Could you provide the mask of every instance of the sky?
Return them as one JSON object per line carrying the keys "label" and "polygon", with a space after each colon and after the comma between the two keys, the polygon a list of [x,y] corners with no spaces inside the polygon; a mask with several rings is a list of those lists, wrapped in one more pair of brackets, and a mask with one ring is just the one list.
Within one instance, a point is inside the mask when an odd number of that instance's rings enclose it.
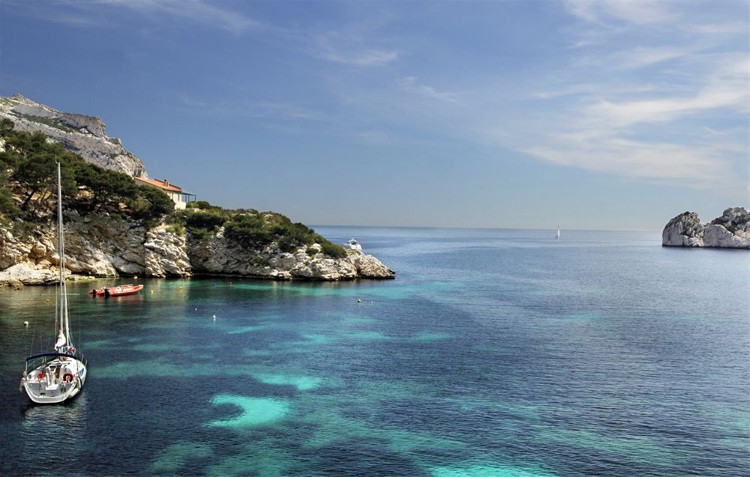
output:
{"label": "sky", "polygon": [[661,230],[669,219],[689,209],[708,223],[727,207],[750,205],[750,2],[743,0],[581,0],[413,1],[0,0],[0,97],[18,93],[62,111],[102,117],[108,132],[142,160],[151,178],[166,179],[216,206],[276,211],[309,225],[346,225],[628,230]]}

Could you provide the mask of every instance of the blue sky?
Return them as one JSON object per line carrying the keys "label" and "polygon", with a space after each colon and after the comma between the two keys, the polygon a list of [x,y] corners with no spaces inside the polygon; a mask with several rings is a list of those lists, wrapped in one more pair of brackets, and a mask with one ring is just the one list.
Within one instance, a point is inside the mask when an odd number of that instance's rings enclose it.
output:
{"label": "blue sky", "polygon": [[167,179],[218,206],[278,211],[309,225],[368,225],[660,230],[668,219],[688,209],[708,222],[730,206],[748,206],[750,195],[750,4],[744,0],[686,1],[601,0],[460,2],[156,0],[28,1],[2,0],[0,7],[0,96],[19,93],[60,110],[101,116],[111,137],[121,137],[125,146],[143,160],[151,178]]}

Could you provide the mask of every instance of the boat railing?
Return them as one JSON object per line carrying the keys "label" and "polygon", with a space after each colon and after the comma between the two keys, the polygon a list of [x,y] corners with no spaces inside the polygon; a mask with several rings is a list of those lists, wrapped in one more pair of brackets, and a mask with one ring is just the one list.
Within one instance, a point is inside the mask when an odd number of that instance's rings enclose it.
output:
{"label": "boat railing", "polygon": [[87,364],[87,360],[81,351],[76,350],[74,353],[66,352],[48,352],[30,356],[26,359],[25,374],[34,369],[58,358],[73,358],[81,362],[86,366]]}

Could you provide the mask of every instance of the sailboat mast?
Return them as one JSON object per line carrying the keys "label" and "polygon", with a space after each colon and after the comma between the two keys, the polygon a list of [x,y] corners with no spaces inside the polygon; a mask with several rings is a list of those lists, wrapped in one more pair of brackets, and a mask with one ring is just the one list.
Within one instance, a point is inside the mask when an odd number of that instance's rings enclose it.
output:
{"label": "sailboat mast", "polygon": [[60,272],[60,311],[59,315],[61,320],[60,327],[64,335],[67,342],[69,343],[70,335],[68,315],[67,297],[65,279],[65,263],[64,242],[63,223],[62,200],[61,177],[61,165],[57,161],[57,173],[58,231],[59,264]]}

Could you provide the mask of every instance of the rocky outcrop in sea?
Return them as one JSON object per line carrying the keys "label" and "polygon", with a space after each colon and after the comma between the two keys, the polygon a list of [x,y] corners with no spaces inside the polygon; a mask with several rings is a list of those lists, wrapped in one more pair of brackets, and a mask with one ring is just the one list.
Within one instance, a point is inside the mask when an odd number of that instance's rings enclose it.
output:
{"label": "rocky outcrop in sea", "polygon": [[[388,279],[395,277],[395,273],[373,256],[349,249],[344,258],[333,258],[322,253],[321,245],[302,246],[292,252],[282,252],[276,243],[257,249],[243,247],[225,238],[222,229],[209,238],[195,238],[189,234],[179,235],[163,224],[150,230],[116,217],[81,216],[75,211],[66,211],[65,222],[66,246],[66,267],[71,278],[132,276],[149,277],[233,276],[285,280],[308,280],[335,281],[361,278]],[[55,283],[60,273],[54,228],[40,228],[24,238],[17,237],[9,230],[0,228],[0,285],[38,285]]]}
{"label": "rocky outcrop in sea", "polygon": [[6,98],[0,98],[0,118],[7,118],[13,121],[15,130],[43,133],[52,140],[60,143],[68,150],[82,156],[86,161],[108,169],[125,173],[133,177],[147,177],[145,166],[139,158],[125,149],[120,139],[108,137],[106,133],[106,125],[100,117],[61,112],[50,107],[36,102],[19,94]]}
{"label": "rocky outcrop in sea", "polygon": [[750,249],[750,215],[743,207],[727,208],[721,216],[704,225],[700,221],[696,212],[685,212],[675,217],[669,221],[663,230],[662,237],[662,245],[673,247],[702,247],[717,248]]}

